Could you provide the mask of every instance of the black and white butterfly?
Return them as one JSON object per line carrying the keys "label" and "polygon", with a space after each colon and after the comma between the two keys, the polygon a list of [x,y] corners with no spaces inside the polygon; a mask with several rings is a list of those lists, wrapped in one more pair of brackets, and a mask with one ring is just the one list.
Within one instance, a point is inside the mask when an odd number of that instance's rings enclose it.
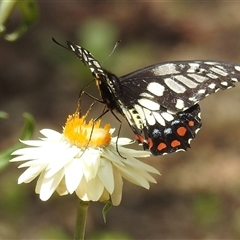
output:
{"label": "black and white butterfly", "polygon": [[68,41],[67,43],[70,50],[74,52],[77,56],[91,71],[96,81],[103,102],[112,113],[113,109],[126,118],[138,142],[142,144],[144,149],[149,149],[153,155],[161,155],[171,153],[189,148],[191,140],[194,139],[201,126],[200,108],[198,102],[209,95],[218,91],[228,89],[234,87],[235,82],[240,81],[240,65],[221,62],[209,61],[183,61],[160,63],[141,69],[121,77],[118,77],[101,67],[100,63],[95,59],[91,53],[82,47]]}

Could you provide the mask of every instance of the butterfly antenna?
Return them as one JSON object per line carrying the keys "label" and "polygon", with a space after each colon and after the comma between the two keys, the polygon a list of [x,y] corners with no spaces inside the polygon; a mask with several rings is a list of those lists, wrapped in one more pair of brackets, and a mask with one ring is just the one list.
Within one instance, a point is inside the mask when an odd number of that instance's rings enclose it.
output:
{"label": "butterfly antenna", "polygon": [[118,40],[115,44],[112,50],[108,56],[107,57],[102,64],[103,66],[104,64],[109,58],[113,53],[117,47],[121,42],[121,40]]}
{"label": "butterfly antenna", "polygon": [[69,50],[70,51],[72,50],[67,47],[63,45],[53,38],[52,37],[52,41],[58,45],[64,48],[65,49]]}

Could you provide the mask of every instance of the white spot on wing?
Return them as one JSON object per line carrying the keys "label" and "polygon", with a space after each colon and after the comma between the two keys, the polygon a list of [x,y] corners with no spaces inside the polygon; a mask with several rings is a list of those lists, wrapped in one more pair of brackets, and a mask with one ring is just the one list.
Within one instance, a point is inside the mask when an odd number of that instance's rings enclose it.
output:
{"label": "white spot on wing", "polygon": [[226,71],[226,70],[223,66],[216,64],[218,68],[222,69],[222,70]]}
{"label": "white spot on wing", "polygon": [[[127,111],[129,115],[130,115],[138,129],[142,129],[143,127],[142,120],[140,118],[139,114],[137,113],[135,109],[130,109]],[[132,122],[131,120],[130,123]]]}
{"label": "white spot on wing", "polygon": [[145,108],[143,108],[144,113],[145,115],[146,121],[147,121],[149,125],[154,125],[156,122],[155,118],[152,113],[153,112]]}
{"label": "white spot on wing", "polygon": [[199,128],[195,130],[195,134],[197,134],[201,128]]}
{"label": "white spot on wing", "polygon": [[96,67],[101,68],[100,64],[95,60],[94,59],[93,63]]}
{"label": "white spot on wing", "polygon": [[176,79],[181,82],[185,85],[190,88],[196,88],[198,84],[194,82],[188,78],[182,75],[178,75],[174,77],[176,78]]}
{"label": "white spot on wing", "polygon": [[166,112],[162,112],[161,114],[164,119],[168,121],[172,121],[174,118],[170,113]]}
{"label": "white spot on wing", "polygon": [[240,71],[240,66],[234,66],[235,70]]}
{"label": "white spot on wing", "polygon": [[196,81],[200,83],[204,82],[205,81],[209,79],[207,77],[196,74],[188,74],[188,76],[192,78]]}
{"label": "white spot on wing", "polygon": [[208,85],[209,88],[214,89],[216,86],[216,84],[214,83],[212,83]]}
{"label": "white spot on wing", "polygon": [[206,91],[206,89],[201,89],[199,90],[198,91],[199,94],[204,94]]}
{"label": "white spot on wing", "polygon": [[155,98],[154,97],[154,96],[148,93],[144,92],[139,95],[139,96],[151,99]]}
{"label": "white spot on wing", "polygon": [[216,79],[218,78],[218,76],[212,73],[207,73],[209,74],[206,74],[209,78]]}
{"label": "white spot on wing", "polygon": [[196,97],[196,96],[192,97],[189,97],[188,99],[193,102],[194,102],[194,104],[198,102],[197,98]]}
{"label": "white spot on wing", "polygon": [[227,86],[228,86],[228,82],[224,81],[220,83],[222,84],[220,85]]}
{"label": "white spot on wing", "polygon": [[154,68],[151,70],[155,76],[159,76],[170,75],[174,73],[175,75],[175,73],[179,73],[180,72],[176,70],[176,65],[172,63],[166,63],[168,64],[164,64]]}
{"label": "white spot on wing", "polygon": [[228,74],[228,73],[216,67],[211,67],[210,70],[222,76],[227,76]]}
{"label": "white spot on wing", "polygon": [[157,112],[153,112],[153,115],[158,123],[159,123],[163,126],[165,126],[165,124],[166,126],[165,121],[161,115]]}
{"label": "white spot on wing", "polygon": [[177,115],[175,114],[179,111],[175,111],[173,110],[167,109],[167,113],[168,111],[170,114]]}
{"label": "white spot on wing", "polygon": [[165,127],[164,132],[165,135],[172,134],[172,129],[170,128],[166,128]]}
{"label": "white spot on wing", "polygon": [[188,73],[192,73],[196,72],[196,69],[198,69],[200,65],[197,63],[189,63],[188,66],[189,64],[189,69],[187,71]]}
{"label": "white spot on wing", "polygon": [[86,55],[86,52],[83,52],[82,56],[84,60],[85,63],[86,61],[87,63],[88,59]]}
{"label": "white spot on wing", "polygon": [[150,110],[158,110],[160,109],[160,105],[157,103],[149,99],[143,98],[142,98],[138,100],[138,103],[142,106]]}
{"label": "white spot on wing", "polygon": [[184,93],[186,90],[186,88],[182,85],[176,82],[172,79],[171,78],[167,78],[165,79],[164,80],[164,81],[168,87],[172,90],[177,93]]}
{"label": "white spot on wing", "polygon": [[156,82],[152,82],[148,84],[147,89],[148,91],[157,96],[162,96],[164,92],[165,89],[164,86]]}
{"label": "white spot on wing", "polygon": [[184,101],[180,99],[177,99],[177,103],[176,101],[175,107],[179,109],[183,109],[184,107]]}
{"label": "white spot on wing", "polygon": [[208,61],[204,62],[205,64],[212,65],[217,65],[219,63],[217,62],[213,62],[209,61],[207,62]]}
{"label": "white spot on wing", "polygon": [[143,124],[145,125],[146,123],[145,115],[144,114],[143,109],[140,105],[136,104],[134,106],[135,109],[138,113],[141,119]]}

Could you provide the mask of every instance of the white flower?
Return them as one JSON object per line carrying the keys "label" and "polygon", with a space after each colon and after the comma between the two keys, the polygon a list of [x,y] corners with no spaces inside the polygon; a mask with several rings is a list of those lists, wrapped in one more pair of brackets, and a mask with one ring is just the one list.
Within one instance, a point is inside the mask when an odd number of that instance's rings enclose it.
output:
{"label": "white flower", "polygon": [[92,120],[86,125],[85,117],[79,118],[78,113],[68,117],[67,121],[62,133],[49,129],[44,129],[39,132],[46,137],[36,140],[20,141],[29,146],[18,150],[12,153],[17,156],[10,161],[15,162],[27,161],[19,166],[19,168],[27,167],[28,169],[18,178],[18,183],[29,183],[39,175],[35,191],[40,195],[40,199],[44,201],[48,200],[55,190],[61,195],[71,194],[75,191],[78,197],[84,201],[103,201],[111,200],[113,205],[119,205],[122,197],[122,192],[123,178],[134,184],[138,185],[147,189],[150,187],[149,183],[156,183],[155,179],[149,173],[160,174],[156,169],[134,158],[137,157],[149,157],[149,153],[126,148],[124,146],[132,143],[131,139],[112,137],[111,135],[114,130],[110,129],[110,125],[105,125],[104,128],[100,128],[100,121],[94,124],[94,129]]}

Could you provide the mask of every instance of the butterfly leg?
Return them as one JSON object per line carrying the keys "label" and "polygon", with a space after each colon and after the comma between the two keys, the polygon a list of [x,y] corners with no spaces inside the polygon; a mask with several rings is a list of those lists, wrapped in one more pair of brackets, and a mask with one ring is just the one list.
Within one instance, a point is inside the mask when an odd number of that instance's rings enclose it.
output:
{"label": "butterfly leg", "polygon": [[104,102],[100,99],[92,95],[85,91],[85,89],[91,85],[95,80],[93,80],[82,88],[79,94],[78,103],[77,110],[79,111],[80,115],[81,116],[82,96],[85,95],[94,100],[96,101],[94,102],[100,102],[98,103],[104,104]]}

